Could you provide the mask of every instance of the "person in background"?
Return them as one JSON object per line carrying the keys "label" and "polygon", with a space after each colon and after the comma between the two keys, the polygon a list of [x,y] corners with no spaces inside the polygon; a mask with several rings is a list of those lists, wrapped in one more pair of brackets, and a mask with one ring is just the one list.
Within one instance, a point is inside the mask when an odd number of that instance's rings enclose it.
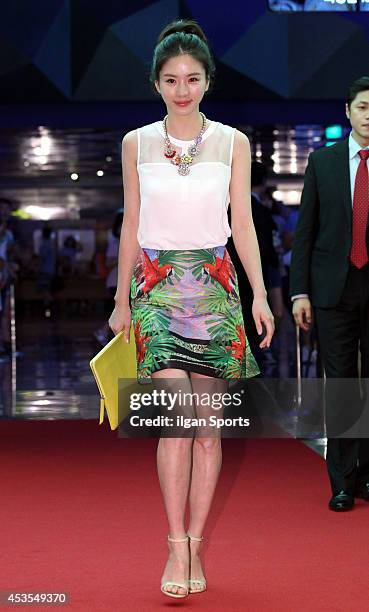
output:
{"label": "person in background", "polygon": [[[3,289],[5,285],[5,269],[6,263],[5,259],[2,257],[0,252],[0,325],[1,327],[3,314],[2,293]],[[7,351],[6,351],[4,346],[0,344],[0,363],[5,359],[7,359]]]}
{"label": "person in background", "polygon": [[286,272],[284,266],[282,253],[283,249],[282,242],[282,235],[285,222],[285,218],[288,213],[285,206],[281,202],[277,202],[272,195],[272,190],[265,185],[264,193],[261,200],[262,205],[266,207],[270,214],[272,226],[272,238],[273,250],[276,254],[276,258],[273,252],[273,260],[269,266],[267,287],[268,285],[268,296],[277,327],[280,321],[283,317],[283,306],[282,279]]}
{"label": "person in background", "polygon": [[5,269],[5,265],[6,263],[4,258],[0,256],[0,322],[1,320],[1,316],[3,311],[2,302],[2,298],[1,293],[5,283],[5,273],[4,275]]}
{"label": "person in background", "polygon": [[[118,263],[119,243],[121,230],[123,219],[123,209],[119,209],[116,214],[113,223],[111,233],[108,240],[107,248],[105,254],[105,264],[108,270],[108,275],[106,279],[106,288],[113,299],[116,293],[117,285]],[[108,321],[104,325],[94,332],[94,336],[99,343],[104,346],[113,335],[110,329]]]}
{"label": "person in background", "polygon": [[53,291],[52,283],[56,275],[57,267],[57,248],[52,229],[50,226],[46,225],[42,229],[42,237],[38,255],[40,264],[39,275],[36,283],[38,291],[42,294],[45,316],[50,318],[53,299],[52,291]]}
{"label": "person in background", "polygon": [[77,241],[73,235],[68,235],[65,239],[61,250],[59,254],[59,271],[62,276],[71,276],[75,274],[77,252],[81,251],[82,249],[81,245]]}
{"label": "person in background", "polygon": [[278,325],[278,332],[273,338],[271,346],[271,353],[273,361],[269,358],[269,364],[274,365],[277,360],[277,364],[273,370],[273,375],[285,379],[295,375],[294,369],[296,360],[295,349],[295,328],[291,309],[291,315],[289,311],[290,305],[290,301],[288,297],[288,286],[287,288],[287,307],[284,297],[284,292],[285,288],[288,284],[288,271],[284,261],[285,252],[284,241],[285,229],[291,213],[290,207],[285,205],[282,201],[276,200],[274,194],[277,188],[271,186],[267,190],[264,202],[271,212],[275,227],[273,230],[273,244],[278,256],[279,265],[276,286],[270,289],[270,298],[272,306]]}
{"label": "person in background", "polygon": [[286,221],[282,237],[284,251],[283,260],[286,272],[286,276],[282,282],[284,302],[287,310],[293,319],[292,310],[292,303],[289,297],[289,279],[291,262],[292,252],[292,247],[295,234],[299,211],[298,208],[292,207],[290,213]]}
{"label": "person in background", "polygon": [[8,221],[11,210],[11,203],[6,199],[0,199],[0,292],[0,355],[8,355],[11,351],[10,326],[10,287],[12,282],[15,277],[16,271],[13,262],[15,246],[15,240],[12,232],[8,227]]}

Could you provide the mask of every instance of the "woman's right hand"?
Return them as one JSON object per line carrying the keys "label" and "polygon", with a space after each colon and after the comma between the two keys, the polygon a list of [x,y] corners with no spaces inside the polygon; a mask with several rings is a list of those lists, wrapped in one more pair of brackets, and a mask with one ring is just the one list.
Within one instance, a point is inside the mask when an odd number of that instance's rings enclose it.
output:
{"label": "woman's right hand", "polygon": [[117,304],[116,305],[109,319],[108,323],[110,328],[116,336],[120,331],[124,331],[123,335],[126,342],[129,343],[130,338],[131,316],[131,311],[129,305],[124,306]]}

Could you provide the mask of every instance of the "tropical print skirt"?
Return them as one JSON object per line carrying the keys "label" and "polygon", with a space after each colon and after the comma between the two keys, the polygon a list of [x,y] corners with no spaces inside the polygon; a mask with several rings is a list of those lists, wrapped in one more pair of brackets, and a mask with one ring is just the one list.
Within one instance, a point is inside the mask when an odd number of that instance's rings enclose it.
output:
{"label": "tropical print skirt", "polygon": [[238,288],[238,281],[234,266],[225,245],[206,249],[184,250],[160,250],[148,248],[141,248],[133,270],[130,290],[132,321],[134,326],[137,357],[137,382],[151,382],[151,373],[166,368],[177,368],[218,378],[231,379],[249,378],[259,373],[259,369],[253,356],[246,336]]}

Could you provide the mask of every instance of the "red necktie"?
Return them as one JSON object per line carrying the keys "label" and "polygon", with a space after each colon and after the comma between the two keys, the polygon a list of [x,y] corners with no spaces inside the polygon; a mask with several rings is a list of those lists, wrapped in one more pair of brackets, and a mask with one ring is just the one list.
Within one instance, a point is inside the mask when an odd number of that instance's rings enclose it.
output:
{"label": "red necktie", "polygon": [[367,163],[369,156],[369,150],[360,150],[359,155],[361,159],[357,170],[355,182],[353,205],[352,243],[350,258],[352,264],[358,268],[362,268],[368,261],[368,256],[366,244],[366,231],[368,219],[369,207],[369,183]]}

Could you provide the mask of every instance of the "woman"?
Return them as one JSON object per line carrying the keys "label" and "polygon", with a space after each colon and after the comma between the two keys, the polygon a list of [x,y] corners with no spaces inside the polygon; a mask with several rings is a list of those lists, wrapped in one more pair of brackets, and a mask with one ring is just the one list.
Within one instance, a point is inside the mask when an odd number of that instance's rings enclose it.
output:
{"label": "woman", "polygon": [[[167,115],[165,119],[128,133],[123,140],[123,172],[125,211],[121,235],[116,305],[108,323],[115,334],[123,329],[127,343],[132,319],[136,337],[138,379],[143,382],[153,380],[171,389],[180,381],[181,387],[194,392],[208,388],[222,392],[227,390],[227,379],[244,378],[258,374],[258,368],[252,355],[245,335],[235,271],[225,246],[231,232],[227,220],[227,208],[230,196],[232,211],[232,227],[234,242],[254,292],[253,314],[259,335],[264,323],[266,334],[260,345],[262,348],[270,345],[274,327],[273,317],[267,304],[261,269],[259,251],[250,208],[250,148],[246,136],[230,127],[208,119],[199,111],[199,105],[214,76],[214,66],[205,35],[196,22],[185,20],[169,24],[160,34],[153,58],[151,80],[166,105]],[[167,596],[180,597],[203,591],[207,588],[199,557],[203,531],[210,508],[221,465],[221,444],[219,436],[196,435],[194,439],[189,436],[160,438],[157,451],[158,473],[169,525],[169,556],[162,579],[161,589]],[[190,519],[187,533],[184,526],[187,498],[189,498]],[[201,417],[203,407],[197,406],[196,415]]]}

